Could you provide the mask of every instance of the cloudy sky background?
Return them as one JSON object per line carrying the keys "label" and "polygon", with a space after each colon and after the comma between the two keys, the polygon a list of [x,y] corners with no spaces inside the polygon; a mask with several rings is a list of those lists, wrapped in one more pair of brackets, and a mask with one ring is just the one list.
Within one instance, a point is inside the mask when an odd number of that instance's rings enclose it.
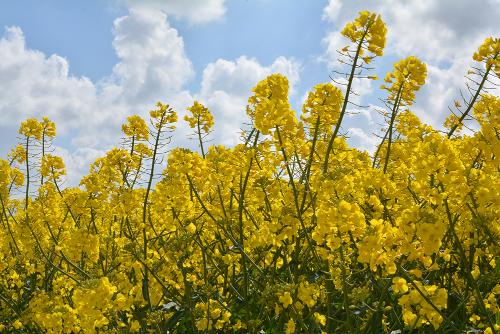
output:
{"label": "cloudy sky background", "polygon": [[[375,73],[382,79],[398,59],[412,55],[419,57],[428,64],[427,85],[419,92],[413,110],[427,123],[439,128],[448,114],[447,107],[458,97],[474,51],[487,36],[500,36],[500,0],[348,0],[108,0],[67,1],[61,0],[18,0],[0,2],[0,115],[0,155],[3,159],[15,144],[19,123],[26,118],[48,116],[58,124],[58,136],[55,142],[56,151],[65,158],[71,183],[76,184],[79,177],[88,171],[88,164],[120,141],[120,127],[128,115],[137,114],[145,116],[158,100],[171,104],[182,119],[186,108],[196,99],[207,105],[215,116],[216,124],[212,142],[230,145],[237,143],[239,127],[246,121],[245,105],[251,89],[259,80],[272,73],[279,72],[288,76],[291,84],[290,101],[298,112],[305,95],[315,84],[328,81],[333,69],[339,69],[335,51],[348,43],[339,33],[345,23],[356,17],[359,10],[365,9],[380,13],[389,30],[385,54],[375,62]],[[349,134],[351,144],[363,149],[371,150],[378,140],[373,134],[380,129],[376,107],[381,105],[380,81],[357,80],[353,89],[362,95],[355,102],[371,106],[347,118],[343,127]],[[181,120],[173,144],[194,147],[186,137],[189,131]]]}

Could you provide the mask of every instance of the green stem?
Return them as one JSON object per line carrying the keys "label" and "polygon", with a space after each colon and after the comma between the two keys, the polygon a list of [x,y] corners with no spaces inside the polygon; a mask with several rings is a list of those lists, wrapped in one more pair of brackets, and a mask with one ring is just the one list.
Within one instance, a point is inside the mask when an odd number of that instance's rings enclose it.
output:
{"label": "green stem", "polygon": [[327,151],[326,150],[325,160],[323,168],[323,172],[326,174],[328,172],[328,168],[329,156],[332,149],[334,141],[337,136],[339,130],[344,116],[345,114],[351,90],[352,83],[355,75],[355,71],[357,67],[357,63],[359,58],[362,45],[369,30],[369,25],[365,31],[358,44],[355,56],[353,62],[348,82],[344,99],[340,115],[333,133],[328,144]]}
{"label": "green stem", "polygon": [[486,81],[493,64],[497,58],[499,53],[497,52],[493,59],[492,63],[486,67],[486,71],[479,85],[477,90],[474,95],[465,112],[462,114],[457,123],[454,124],[448,133],[447,136],[449,138],[451,137],[458,127],[469,113],[473,107],[475,103],[475,102],[480,95],[480,93]]}
{"label": "green stem", "polygon": [[385,159],[383,172],[386,173],[388,165],[390,154],[392,143],[392,138],[394,123],[399,107],[401,100],[401,94],[404,84],[405,83],[402,83],[399,88],[395,99],[388,130],[388,145]]}

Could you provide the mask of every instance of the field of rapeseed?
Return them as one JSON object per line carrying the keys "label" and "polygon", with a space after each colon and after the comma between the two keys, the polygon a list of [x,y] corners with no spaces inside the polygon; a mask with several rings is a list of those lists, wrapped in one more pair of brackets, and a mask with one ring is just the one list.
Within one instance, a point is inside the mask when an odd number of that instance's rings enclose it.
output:
{"label": "field of rapeseed", "polygon": [[[414,56],[398,61],[381,86],[385,99],[387,124],[374,155],[349,147],[341,129],[356,78],[371,77],[369,63],[383,54],[387,28],[379,15],[363,12],[342,30],[348,45],[340,51],[347,69],[347,86],[344,92],[331,83],[317,84],[307,97],[299,118],[288,102],[288,79],[276,73],[255,85],[246,110],[252,124],[236,147],[206,146],[206,139],[215,121],[207,108],[195,101],[186,120],[196,135],[200,152],[167,146],[178,118],[172,107],[158,102],[148,122],[138,116],[129,117],[123,128],[123,144],[95,161],[78,187],[64,188],[65,167],[63,161],[48,150],[57,128],[48,118],[25,120],[18,131],[22,139],[6,160],[0,160],[0,331],[8,333],[384,333],[494,333],[500,330],[499,302],[500,164],[500,99],[488,90],[500,75],[500,39],[488,37],[473,56],[476,65],[468,71],[469,94],[455,104],[455,111],[446,121],[444,132],[421,123],[411,110],[416,93],[426,80],[427,66]],[[168,166],[162,172],[159,165],[168,149]]]}

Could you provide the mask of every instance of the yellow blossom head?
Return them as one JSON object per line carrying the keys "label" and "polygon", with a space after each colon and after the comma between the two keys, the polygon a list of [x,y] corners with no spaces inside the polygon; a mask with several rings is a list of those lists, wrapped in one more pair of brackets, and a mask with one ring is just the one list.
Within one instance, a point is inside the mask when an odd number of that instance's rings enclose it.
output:
{"label": "yellow blossom head", "polygon": [[52,155],[47,153],[42,159],[41,167],[40,171],[42,176],[47,177],[50,179],[57,179],[61,176],[66,174],[65,166],[63,161],[61,157]]}
{"label": "yellow blossom head", "polygon": [[473,60],[480,62],[485,61],[487,66],[492,66],[494,70],[497,74],[500,73],[500,60],[499,56],[500,50],[500,38],[488,37],[473,55]]}
{"label": "yellow blossom head", "polygon": [[208,109],[202,104],[195,100],[193,105],[186,109],[190,112],[191,116],[187,115],[183,118],[189,123],[190,128],[194,128],[198,127],[206,133],[208,133],[214,124],[214,120],[212,115]]}
{"label": "yellow blossom head", "polygon": [[342,104],[343,100],[343,94],[341,90],[330,83],[326,83],[322,84],[318,84],[314,87],[314,91],[309,93],[306,101],[303,106],[301,118],[309,127],[312,134],[315,128],[318,117],[320,118],[320,132],[331,132],[332,126],[337,122]]}
{"label": "yellow blossom head", "polygon": [[252,90],[255,94],[248,99],[247,114],[253,119],[255,128],[265,134],[269,134],[270,130],[277,126],[284,126],[287,128],[293,127],[297,121],[288,101],[288,91],[289,87],[287,78],[280,74],[273,74],[258,83]]}
{"label": "yellow blossom head", "polygon": [[45,137],[53,138],[56,134],[56,126],[54,122],[52,121],[47,117],[43,117],[42,120],[41,124],[42,128],[42,132]]}
{"label": "yellow blossom head", "polygon": [[[349,38],[352,42],[361,44],[361,45],[366,47],[367,50],[377,56],[383,55],[383,50],[385,46],[387,29],[385,24],[382,20],[380,15],[367,11],[361,11],[358,16],[354,21],[347,23],[341,32],[345,37]],[[360,48],[360,55],[363,55],[364,48]]]}
{"label": "yellow blossom head", "polygon": [[156,129],[164,128],[168,124],[168,129],[175,129],[174,123],[177,122],[177,115],[175,111],[167,104],[163,104],[160,102],[156,103],[157,108],[150,111],[150,116],[153,123]]}
{"label": "yellow blossom head", "polygon": [[122,131],[126,136],[131,138],[133,137],[137,140],[147,140],[149,136],[149,131],[146,123],[143,118],[137,115],[127,117],[127,123],[122,125]]}
{"label": "yellow blossom head", "polygon": [[425,84],[425,80],[427,75],[427,69],[426,64],[421,61],[416,57],[410,56],[395,63],[393,71],[387,74],[384,80],[388,85],[382,85],[381,88],[389,92],[388,100],[393,102],[399,99],[407,105],[411,105],[415,98],[415,92],[419,90],[421,86]]}
{"label": "yellow blossom head", "polygon": [[21,123],[18,133],[25,136],[26,137],[31,137],[35,138],[39,141],[42,137],[43,129],[42,125],[37,119],[33,118],[29,118]]}

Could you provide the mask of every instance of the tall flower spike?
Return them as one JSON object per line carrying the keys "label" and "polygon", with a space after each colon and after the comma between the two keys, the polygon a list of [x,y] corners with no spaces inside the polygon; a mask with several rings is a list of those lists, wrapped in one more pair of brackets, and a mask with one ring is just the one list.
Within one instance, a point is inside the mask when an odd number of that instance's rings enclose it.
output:
{"label": "tall flower spike", "polygon": [[290,109],[290,105],[288,99],[288,79],[284,76],[280,74],[273,74],[258,83],[252,90],[255,94],[248,99],[247,114],[253,119],[255,128],[265,134],[269,134],[270,130],[277,126],[283,126],[286,128],[292,128],[297,122],[294,112]]}
{"label": "tall flower spike", "polygon": [[133,136],[135,140],[147,140],[149,137],[149,133],[146,122],[145,123],[144,119],[137,115],[127,117],[127,123],[122,125],[122,131],[126,136],[132,138]]}
{"label": "tall flower spike", "polygon": [[[353,43],[366,42],[367,50],[377,56],[382,56],[385,45],[387,29],[385,24],[382,20],[380,15],[367,11],[361,11],[358,16],[354,21],[347,23],[341,32],[345,37],[349,38]],[[360,53],[363,55],[364,51]]]}
{"label": "tall flower spike", "polygon": [[425,63],[424,63],[414,56],[409,57],[399,61],[394,64],[394,70],[386,75],[385,82],[391,85],[382,85],[381,88],[389,92],[388,100],[392,103],[399,102],[399,103],[404,102],[405,105],[412,105],[415,98],[415,92],[419,90],[421,86],[425,84],[427,73],[427,68]]}
{"label": "tall flower spike", "polygon": [[498,56],[500,52],[500,38],[487,37],[479,49],[473,55],[473,60],[480,62],[485,61],[487,67],[491,66],[496,73],[500,75],[500,59]]}
{"label": "tall flower spike", "polygon": [[41,174],[45,177],[52,180],[56,180],[60,177],[66,174],[65,166],[63,161],[61,157],[48,154],[42,158],[41,167]]}
{"label": "tall flower spike", "polygon": [[316,85],[313,92],[309,92],[307,99],[303,106],[301,118],[309,127],[312,134],[315,128],[318,117],[320,118],[319,133],[331,133],[333,125],[337,122],[343,100],[343,95],[341,90],[330,83],[325,83]]}
{"label": "tall flower spike", "polygon": [[473,55],[472,59],[477,62],[484,63],[484,68],[481,66],[475,66],[473,70],[469,70],[468,74],[465,78],[470,81],[466,83],[467,91],[471,94],[469,100],[466,100],[462,95],[462,101],[466,110],[461,110],[461,103],[457,101],[455,103],[455,107],[458,112],[459,116],[452,111],[452,114],[448,116],[445,122],[445,127],[449,128],[448,137],[450,138],[456,130],[460,130],[466,117],[469,115],[476,102],[483,94],[480,94],[484,91],[488,92],[488,89],[485,84],[491,71],[493,71],[497,77],[500,77],[500,38],[488,37]]}
{"label": "tall flower spike", "polygon": [[[337,136],[341,126],[344,115],[345,115],[353,81],[355,77],[360,77],[363,69],[368,69],[362,64],[369,64],[374,57],[383,55],[383,50],[385,45],[387,29],[385,24],[379,15],[366,11],[361,11],[355,20],[346,24],[341,33],[355,44],[355,50],[350,50],[349,45],[338,52],[347,60],[342,60],[342,63],[347,63],[351,64],[350,73],[342,73],[348,78],[345,95],[339,117],[328,143],[323,168],[325,174],[328,170],[329,156],[333,148],[333,144]],[[376,76],[368,76],[369,79],[376,79]]]}
{"label": "tall flower spike", "polygon": [[50,138],[54,138],[56,135],[56,126],[54,122],[52,121],[47,117],[43,117],[42,120],[41,124],[43,131],[43,135],[46,137]]}
{"label": "tall flower spike", "polygon": [[214,119],[212,115],[208,109],[202,104],[195,100],[193,105],[186,109],[190,112],[191,116],[187,115],[183,119],[189,123],[190,128],[194,129],[198,126],[206,133],[208,133],[214,124]]}
{"label": "tall flower spike", "polygon": [[416,57],[411,56],[395,63],[393,71],[388,73],[384,81],[389,85],[382,85],[381,88],[389,92],[387,99],[388,104],[392,106],[388,128],[382,140],[375,153],[373,161],[373,165],[375,165],[382,144],[387,141],[387,146],[383,169],[384,173],[387,171],[392,143],[394,125],[399,109],[403,106],[412,105],[415,98],[415,94],[425,82],[427,71],[426,65]]}
{"label": "tall flower spike", "polygon": [[203,139],[207,136],[211,129],[214,124],[214,120],[212,115],[208,109],[200,103],[195,100],[193,105],[186,109],[190,112],[191,116],[187,115],[183,119],[189,123],[190,128],[195,129],[195,133],[198,138],[201,151],[203,157],[205,157],[205,151],[203,145]]}
{"label": "tall flower spike", "polygon": [[150,116],[153,123],[156,129],[163,128],[167,123],[168,125],[165,127],[172,130],[175,129],[175,122],[177,122],[177,115],[175,111],[167,104],[163,104],[160,102],[155,103],[158,108],[150,111]]}
{"label": "tall flower spike", "polygon": [[26,137],[30,137],[35,138],[38,140],[41,140],[42,136],[43,129],[42,125],[37,119],[33,118],[30,118],[25,121],[22,122],[18,132]]}

